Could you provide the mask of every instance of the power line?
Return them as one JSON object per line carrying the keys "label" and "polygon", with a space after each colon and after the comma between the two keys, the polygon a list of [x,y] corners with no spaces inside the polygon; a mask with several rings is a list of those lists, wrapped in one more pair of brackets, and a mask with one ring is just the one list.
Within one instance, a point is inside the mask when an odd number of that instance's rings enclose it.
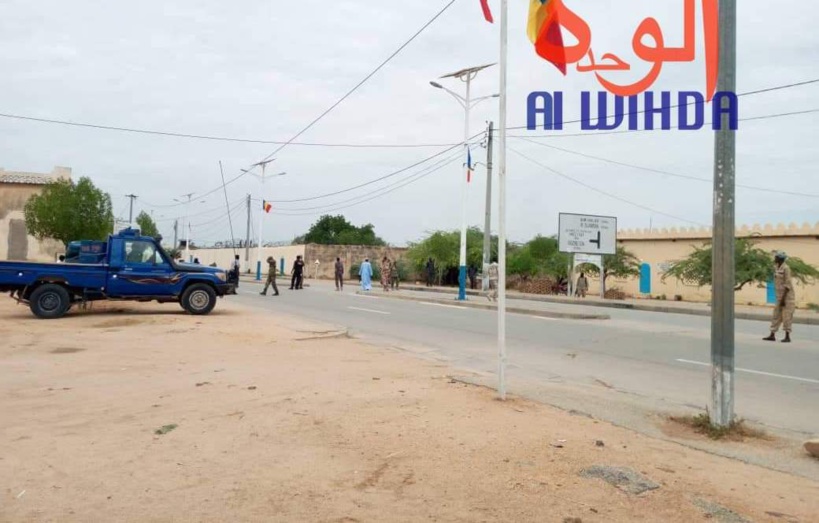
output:
{"label": "power line", "polygon": [[[328,108],[292,137],[288,140],[277,147],[274,151],[257,163],[268,161],[320,121],[348,98],[386,65],[419,36],[454,4],[456,0],[451,0],[439,11],[396,50],[383,61],[352,88]],[[240,179],[247,174],[250,170],[243,170],[240,174],[218,187],[198,196],[200,198],[208,196],[218,191]],[[254,168],[251,165],[249,169]]]}
{"label": "power line", "polygon": [[[562,152],[617,165],[678,178],[708,183],[712,184],[714,180],[710,179],[680,174],[662,170],[631,164],[593,155],[554,146],[539,142],[526,138],[520,138],[530,143]],[[819,195],[815,194],[786,191],[779,190],[749,185],[737,184],[737,186],[745,189],[759,191],[769,193],[776,193],[794,196],[800,196],[812,198],[819,198]]]}
{"label": "power line", "polygon": [[657,210],[647,206],[626,199],[611,193],[604,191],[545,165],[512,148],[509,148],[510,151],[530,162],[560,177],[582,186],[588,189],[608,197],[653,213],[675,219],[676,220],[700,226],[704,226],[704,224]]}
{"label": "power line", "polygon": [[425,173],[421,172],[417,173],[409,178],[404,180],[398,185],[388,190],[383,190],[388,188],[382,188],[380,193],[360,201],[347,205],[343,205],[338,207],[311,212],[296,212],[292,213],[284,212],[274,212],[274,214],[288,216],[297,216],[314,215],[326,212],[333,212],[353,207],[373,200],[380,197],[398,190],[406,186],[416,182],[440,170],[460,158],[454,158]]}
{"label": "power line", "polygon": [[[0,117],[4,118],[43,123],[103,130],[190,139],[214,141],[263,144],[274,145],[282,145],[288,142],[283,141],[252,139],[182,133],[95,124],[29,116],[6,113],[0,113]],[[301,142],[292,142],[288,145],[311,147],[342,148],[425,148],[455,145],[450,143],[442,144],[423,143],[411,144],[387,144],[343,143]]]}
{"label": "power line", "polygon": [[[759,94],[798,87],[819,83],[819,79],[811,79],[811,80],[775,86],[745,92],[737,94],[737,97],[749,96]],[[589,121],[591,119],[584,119],[580,119],[564,122],[564,125],[569,124],[581,123]],[[513,127],[507,127],[507,130],[513,130],[528,129],[528,126],[517,126]],[[679,104],[668,107],[668,110],[678,108],[682,105]],[[642,110],[633,114],[644,114],[647,110]],[[814,112],[817,110],[812,110],[810,112]],[[630,131],[621,131],[624,132],[632,132]],[[793,113],[797,115],[801,113]]]}
{"label": "power line", "polygon": [[341,205],[365,198],[371,195],[379,195],[387,194],[387,192],[381,192],[409,180],[415,181],[423,177],[424,173],[431,174],[430,169],[434,172],[445,166],[450,164],[457,160],[461,159],[462,154],[459,150],[456,154],[439,161],[423,169],[407,178],[396,181],[384,187],[345,200],[312,207],[281,209],[282,212],[301,211],[308,211],[320,209],[325,209]]}
{"label": "power line", "polygon": [[351,89],[347,92],[333,104],[286,142],[282,144],[261,161],[269,160],[311,128],[342,103],[368,81],[402,51],[419,36],[454,4],[456,0],[451,0],[395,51],[390,55]]}

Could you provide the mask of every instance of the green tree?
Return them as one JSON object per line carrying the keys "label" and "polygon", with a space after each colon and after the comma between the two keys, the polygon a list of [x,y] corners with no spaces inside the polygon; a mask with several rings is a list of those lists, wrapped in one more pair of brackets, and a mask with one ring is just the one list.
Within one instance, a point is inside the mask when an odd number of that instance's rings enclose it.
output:
{"label": "green tree", "polygon": [[293,244],[303,244],[310,243],[328,245],[354,245],[383,246],[387,243],[376,235],[372,224],[356,227],[341,215],[334,216],[324,215],[315,223],[311,226],[307,233],[294,239]]}
{"label": "green tree", "polygon": [[159,236],[159,232],[157,226],[150,215],[144,211],[143,211],[137,216],[136,221],[137,225],[139,226],[140,232],[143,236],[153,237],[155,238]]}
{"label": "green tree", "polygon": [[539,276],[549,276],[555,279],[559,283],[564,283],[568,277],[568,266],[570,262],[570,255],[559,252],[558,240],[554,237],[545,237],[539,235],[523,245],[510,249],[507,272],[527,278]]}
{"label": "green tree", "polygon": [[[411,243],[405,258],[417,274],[424,274],[427,259],[432,258],[440,274],[448,269],[458,267],[460,263],[460,231],[435,231],[419,242]],[[467,230],[467,265],[473,265],[481,270],[483,262],[483,231],[476,227],[472,227]],[[491,236],[490,241],[490,259],[497,259],[498,245],[497,236]]]}
{"label": "green tree", "polygon": [[111,199],[108,194],[94,186],[90,179],[82,177],[76,183],[72,180],[57,180],[47,185],[41,193],[30,197],[25,206],[24,211],[27,230],[38,239],[52,238],[60,241],[67,246],[71,241],[82,240],[105,240],[113,227],[113,216]]}
{"label": "green tree", "polygon": [[[618,246],[614,255],[603,255],[604,275],[604,281],[613,276],[616,278],[626,278],[639,276],[641,263],[639,258],[622,246]],[[579,266],[582,271],[595,276],[599,276],[599,267],[589,264],[584,264]]]}
{"label": "green tree", "polygon": [[[757,247],[751,239],[737,239],[735,245],[735,259],[736,263],[735,278],[735,290],[741,290],[744,286],[754,283],[764,285],[773,278],[774,266],[771,254]],[[712,281],[712,245],[705,245],[701,247],[694,247],[694,251],[687,258],[674,262],[668,270],[664,273],[663,278],[672,277],[684,283],[700,286],[710,285]],[[794,278],[803,284],[813,283],[819,276],[819,270],[798,258],[788,258],[787,263],[791,269]]]}

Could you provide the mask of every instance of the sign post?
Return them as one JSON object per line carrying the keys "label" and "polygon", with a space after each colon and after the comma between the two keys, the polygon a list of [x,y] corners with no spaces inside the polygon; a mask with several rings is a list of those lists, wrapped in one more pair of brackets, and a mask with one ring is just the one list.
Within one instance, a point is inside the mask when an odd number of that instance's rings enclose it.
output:
{"label": "sign post", "polygon": [[617,231],[617,218],[613,217],[559,213],[559,234],[558,239],[560,252],[571,254],[572,258],[568,279],[569,296],[573,296],[573,280],[575,269],[579,264],[592,264],[598,267],[600,271],[600,298],[605,299],[605,284],[603,255],[616,255]]}

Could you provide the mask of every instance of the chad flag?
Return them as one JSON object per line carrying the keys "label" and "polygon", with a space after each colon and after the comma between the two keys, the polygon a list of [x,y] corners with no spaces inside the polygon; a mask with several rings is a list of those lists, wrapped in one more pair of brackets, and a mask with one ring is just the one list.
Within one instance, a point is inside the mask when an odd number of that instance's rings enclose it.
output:
{"label": "chad flag", "polygon": [[263,200],[263,209],[265,213],[269,213],[272,209],[272,204],[269,202]]}
{"label": "chad flag", "polygon": [[566,71],[566,58],[562,35],[555,6],[560,0],[530,0],[527,34],[530,40],[535,46],[537,54],[553,64],[565,75]]}

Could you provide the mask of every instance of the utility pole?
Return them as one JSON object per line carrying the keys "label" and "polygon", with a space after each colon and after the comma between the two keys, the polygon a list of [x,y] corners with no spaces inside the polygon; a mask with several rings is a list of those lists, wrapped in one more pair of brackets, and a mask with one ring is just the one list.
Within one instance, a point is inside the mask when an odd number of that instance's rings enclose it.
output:
{"label": "utility pole", "polygon": [[133,208],[134,202],[137,198],[137,195],[131,194],[125,196],[130,199],[129,214],[129,225],[133,223]]}
{"label": "utility pole", "polygon": [[492,192],[493,151],[493,139],[494,123],[489,121],[487,148],[487,178],[485,212],[484,241],[483,248],[483,269],[482,288],[485,293],[489,290],[488,270],[491,260],[491,214]]}
{"label": "utility pole", "polygon": [[249,193],[247,196],[247,221],[246,230],[245,253],[245,266],[249,267],[250,244],[251,226],[251,196]]}
{"label": "utility pole", "polygon": [[507,85],[508,63],[508,0],[501,0],[500,43],[499,138],[499,169],[498,178],[499,200],[498,233],[499,238],[498,261],[499,265],[498,292],[498,395],[501,400],[506,400],[506,372],[507,358],[506,335],[506,188],[507,164],[506,160],[507,132]]}
{"label": "utility pole", "polygon": [[[735,158],[736,138],[735,131],[731,130],[728,112],[722,112],[721,128],[715,132],[713,232],[712,285],[711,348],[712,372],[712,399],[710,413],[710,424],[720,427],[728,427],[734,421],[734,392],[735,306],[734,302],[735,272]],[[736,89],[736,0],[720,0],[719,5],[719,73],[717,91],[734,93]],[[730,99],[722,98],[723,107],[731,103]]]}
{"label": "utility pole", "polygon": [[173,238],[173,249],[177,249],[178,247],[178,219],[175,219],[174,222],[173,230],[174,234]]}

